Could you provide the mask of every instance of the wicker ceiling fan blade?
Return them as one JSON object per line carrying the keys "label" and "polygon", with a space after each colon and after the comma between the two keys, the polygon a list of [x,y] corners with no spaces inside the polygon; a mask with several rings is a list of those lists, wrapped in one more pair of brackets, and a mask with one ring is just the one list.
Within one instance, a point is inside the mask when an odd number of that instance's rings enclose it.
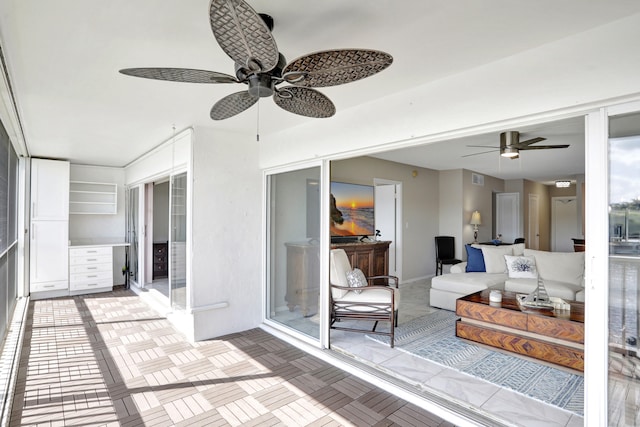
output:
{"label": "wicker ceiling fan blade", "polygon": [[533,150],[550,149],[567,148],[570,146],[568,145],[547,145],[543,146],[531,146],[520,148],[518,149],[521,150]]}
{"label": "wicker ceiling fan blade", "polygon": [[221,83],[240,83],[237,79],[232,76],[222,73],[204,70],[176,68],[129,68],[119,70],[121,74],[137,77],[158,80],[193,83],[206,83],[210,84]]}
{"label": "wicker ceiling fan blade", "polygon": [[375,50],[353,49],[338,49],[313,53],[299,58],[288,64],[283,71],[283,78],[289,83],[307,87],[323,87],[344,84],[368,77],[385,69],[393,62],[392,56],[384,52]]}
{"label": "wicker ceiling fan blade", "polygon": [[246,91],[240,91],[242,92],[237,92],[220,99],[212,108],[210,112],[210,117],[214,120],[223,120],[239,114],[249,108],[257,102],[259,98],[251,95]]}
{"label": "wicker ceiling fan blade", "polygon": [[325,118],[333,116],[336,110],[334,105],[330,99],[320,92],[313,89],[293,86],[287,86],[279,90],[273,97],[276,104],[285,110],[295,114],[313,118]]}
{"label": "wicker ceiling fan blade", "polygon": [[223,50],[234,62],[242,65],[254,71],[266,72],[271,70],[278,64],[278,49],[269,27],[258,13],[245,2],[241,0],[212,0],[209,8],[210,23],[213,33],[218,43]]}

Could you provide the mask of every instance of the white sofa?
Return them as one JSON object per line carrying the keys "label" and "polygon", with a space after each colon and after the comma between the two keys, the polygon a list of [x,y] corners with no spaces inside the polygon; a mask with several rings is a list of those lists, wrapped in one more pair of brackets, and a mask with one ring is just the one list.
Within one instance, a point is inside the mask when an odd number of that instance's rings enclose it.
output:
{"label": "white sofa", "polygon": [[486,289],[496,289],[526,294],[534,291],[537,286],[537,278],[513,277],[519,275],[509,271],[504,255],[515,256],[522,256],[535,259],[536,277],[538,273],[543,279],[546,290],[550,296],[571,300],[584,301],[584,252],[566,253],[541,251],[528,249],[524,249],[524,245],[508,245],[495,247],[478,245],[471,246],[481,249],[486,265],[486,272],[466,272],[467,262],[460,263],[451,267],[450,273],[437,276],[432,279],[430,294],[430,306],[455,311],[456,299],[474,292]]}

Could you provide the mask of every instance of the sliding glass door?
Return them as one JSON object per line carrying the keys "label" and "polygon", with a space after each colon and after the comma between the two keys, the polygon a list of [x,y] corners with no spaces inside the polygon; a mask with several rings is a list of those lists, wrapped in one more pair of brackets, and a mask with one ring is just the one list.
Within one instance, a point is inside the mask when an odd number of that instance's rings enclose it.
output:
{"label": "sliding glass door", "polygon": [[18,167],[19,159],[3,126],[0,121],[0,351],[2,348],[4,339],[17,302],[17,270],[18,248],[18,216],[17,201],[18,179]]}
{"label": "sliding glass door", "polygon": [[320,273],[321,187],[321,167],[311,167],[305,169],[275,174],[267,176],[268,210],[268,255],[267,297],[266,318],[316,340],[320,338]]}
{"label": "sliding glass door", "polygon": [[640,112],[633,112],[609,117],[609,140],[608,144],[609,164],[608,196],[609,200],[609,266],[608,299],[608,425],[633,426],[640,425],[640,169]]}
{"label": "sliding glass door", "polygon": [[186,285],[187,281],[186,272],[187,219],[187,172],[171,176],[170,193],[170,245],[169,252],[170,296],[171,308],[185,310],[187,305]]}
{"label": "sliding glass door", "polygon": [[127,282],[130,286],[131,283],[139,284],[139,237],[139,205],[140,201],[139,196],[139,186],[128,188],[127,195],[126,211],[127,231],[127,241],[129,244],[128,257],[127,262],[128,278]]}

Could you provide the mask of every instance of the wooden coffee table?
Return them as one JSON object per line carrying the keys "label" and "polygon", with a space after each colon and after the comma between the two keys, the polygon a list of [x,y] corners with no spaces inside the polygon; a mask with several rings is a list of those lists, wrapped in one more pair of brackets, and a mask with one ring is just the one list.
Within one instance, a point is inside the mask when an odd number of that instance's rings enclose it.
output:
{"label": "wooden coffee table", "polygon": [[580,371],[584,371],[584,303],[575,301],[565,301],[571,305],[570,310],[545,311],[521,308],[516,299],[516,293],[503,291],[501,303],[489,302],[489,290],[483,290],[458,299],[456,303],[456,314],[461,318],[456,324],[456,336],[487,345],[549,362]]}

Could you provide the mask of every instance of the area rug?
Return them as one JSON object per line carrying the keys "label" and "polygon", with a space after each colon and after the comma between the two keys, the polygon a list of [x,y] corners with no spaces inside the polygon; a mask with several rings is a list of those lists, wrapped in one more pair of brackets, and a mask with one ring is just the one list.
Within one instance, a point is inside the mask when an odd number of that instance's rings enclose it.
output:
{"label": "area rug", "polygon": [[[455,336],[455,323],[458,318],[452,311],[440,310],[398,326],[395,335],[395,348],[419,357],[473,376],[580,415],[584,414],[584,376],[536,363],[517,356],[490,350]],[[374,335],[366,335],[369,339],[388,345],[390,337]]]}

